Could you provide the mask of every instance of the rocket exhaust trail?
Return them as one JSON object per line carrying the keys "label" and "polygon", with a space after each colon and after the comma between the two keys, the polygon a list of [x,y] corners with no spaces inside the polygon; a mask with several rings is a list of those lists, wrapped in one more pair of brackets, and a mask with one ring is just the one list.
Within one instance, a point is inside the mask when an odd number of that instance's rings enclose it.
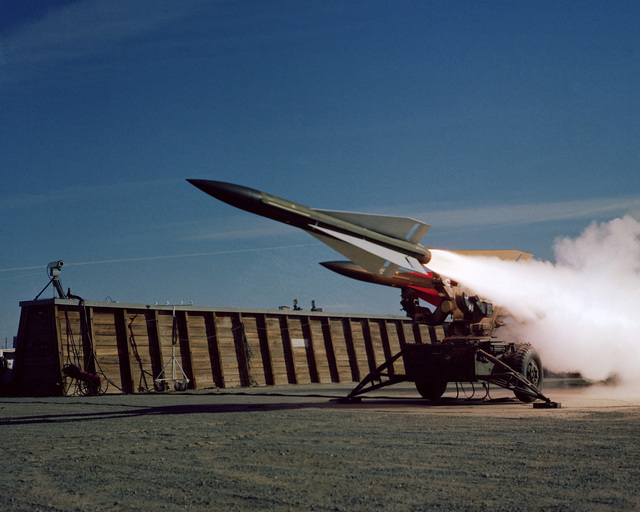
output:
{"label": "rocket exhaust trail", "polygon": [[498,335],[517,341],[529,341],[539,350],[548,370],[559,372],[580,372],[583,377],[592,381],[600,381],[613,377],[621,384],[640,384],[640,325],[638,310],[640,299],[640,223],[629,216],[601,224],[592,223],[578,238],[557,239],[554,245],[556,263],[534,260],[519,263],[491,258],[463,256],[446,251],[433,250],[429,268],[462,284],[471,291],[510,311],[516,321],[500,329]]}

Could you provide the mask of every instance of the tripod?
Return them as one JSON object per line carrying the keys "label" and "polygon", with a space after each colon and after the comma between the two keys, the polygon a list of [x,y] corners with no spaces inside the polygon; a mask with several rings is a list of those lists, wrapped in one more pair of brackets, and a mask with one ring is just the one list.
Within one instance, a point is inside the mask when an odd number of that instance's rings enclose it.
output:
{"label": "tripod", "polygon": [[[171,357],[164,366],[158,376],[154,381],[154,387],[158,392],[162,392],[168,390],[168,382],[171,381],[174,383],[174,389],[177,391],[186,391],[189,381],[189,380],[175,355],[176,346],[178,337],[177,334],[177,319],[174,305],[173,310],[172,341],[172,353]],[[171,377],[161,378],[165,371],[170,364],[171,366]],[[182,378],[177,378],[177,369],[179,369],[182,374]]]}

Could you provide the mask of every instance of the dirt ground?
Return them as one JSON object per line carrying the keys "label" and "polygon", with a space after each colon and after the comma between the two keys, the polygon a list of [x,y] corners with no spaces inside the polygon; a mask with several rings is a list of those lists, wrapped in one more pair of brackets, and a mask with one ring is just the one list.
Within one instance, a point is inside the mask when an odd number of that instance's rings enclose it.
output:
{"label": "dirt ground", "polygon": [[330,399],[347,395],[352,385],[321,385],[223,390],[157,394],[51,398],[0,398],[2,473],[0,480],[0,509],[13,511],[222,510],[266,510],[535,511],[591,511],[640,510],[640,397],[628,398],[611,389],[577,388],[564,383],[562,387],[546,387],[545,394],[562,403],[562,409],[537,409],[512,399],[507,391],[492,390],[492,400],[455,398],[455,389],[448,390],[446,399],[436,404],[420,399],[410,384],[381,390],[357,404],[338,404]]}

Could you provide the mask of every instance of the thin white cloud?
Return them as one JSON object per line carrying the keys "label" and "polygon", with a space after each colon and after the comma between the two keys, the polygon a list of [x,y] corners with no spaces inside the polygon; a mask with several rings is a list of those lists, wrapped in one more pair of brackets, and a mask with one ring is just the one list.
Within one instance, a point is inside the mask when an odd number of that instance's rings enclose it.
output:
{"label": "thin white cloud", "polygon": [[440,228],[456,228],[480,226],[515,226],[546,222],[587,219],[592,220],[608,219],[640,210],[640,196],[627,196],[625,197],[601,198],[543,203],[513,204],[504,204],[496,206],[483,206],[471,208],[452,208],[450,204],[446,209],[439,209],[414,213],[411,216],[429,223]]}
{"label": "thin white cloud", "polygon": [[[80,262],[69,262],[65,263],[65,267],[72,266],[80,266],[104,264],[162,260],[224,255],[248,253],[280,250],[305,247],[318,246],[322,244],[316,243],[308,243],[306,244],[298,244],[282,245],[271,247],[265,247],[247,248],[228,250],[223,250],[212,252],[206,252],[182,254],[159,255],[138,257],[88,261]],[[0,268],[0,273],[5,272],[9,272],[38,269],[46,269],[41,265],[39,266],[20,267],[8,268]],[[13,277],[0,279],[1,281],[25,276],[13,276]],[[24,274],[28,276],[37,274]]]}
{"label": "thin white cloud", "polygon": [[31,72],[44,66],[72,61],[98,54],[122,42],[136,37],[147,32],[160,28],[173,21],[194,14],[199,6],[204,4],[203,0],[183,0],[179,2],[168,0],[111,0],[107,2],[100,0],[87,0],[55,9],[50,9],[42,18],[20,26],[5,36],[2,41],[2,58],[3,68],[0,74],[0,80],[6,81],[22,79]]}
{"label": "thin white cloud", "polygon": [[183,242],[246,240],[262,238],[279,237],[290,235],[299,235],[300,231],[289,226],[261,217],[238,212],[237,210],[229,209],[227,214],[221,217],[213,214],[210,216],[168,223],[164,223],[153,226],[154,231],[165,233],[176,233],[176,240]]}
{"label": "thin white cloud", "polygon": [[92,199],[98,197],[104,197],[108,195],[119,195],[136,193],[140,191],[148,191],[152,187],[162,187],[167,188],[174,187],[183,180],[171,179],[164,180],[153,180],[134,182],[116,182],[108,184],[92,185],[81,185],[60,189],[51,189],[45,192],[35,193],[20,192],[4,194],[0,194],[0,211],[17,210],[55,203],[59,204],[68,201],[76,201],[80,199]]}
{"label": "thin white cloud", "polygon": [[[205,241],[220,240],[240,240],[260,238],[276,236],[290,235],[296,231],[278,223],[271,222],[269,225],[254,225],[247,229],[231,229],[227,226],[222,230],[218,227],[206,233],[196,234],[181,238],[181,241],[196,241],[201,240]],[[248,223],[242,222],[246,225]]]}

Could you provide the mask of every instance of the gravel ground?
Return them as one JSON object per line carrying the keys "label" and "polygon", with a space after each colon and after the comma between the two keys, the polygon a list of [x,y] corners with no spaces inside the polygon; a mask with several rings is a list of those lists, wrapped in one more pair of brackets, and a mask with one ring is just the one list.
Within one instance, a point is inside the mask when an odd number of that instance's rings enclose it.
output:
{"label": "gravel ground", "polygon": [[562,403],[562,409],[537,409],[495,391],[493,400],[446,399],[436,405],[417,398],[413,388],[400,386],[381,391],[357,404],[337,404],[329,398],[346,395],[350,385],[313,385],[157,394],[51,398],[0,398],[1,447],[3,475],[0,481],[0,509],[15,511],[218,510],[256,510],[559,511],[591,511],[640,510],[640,399],[618,396],[611,390],[597,392],[582,388],[547,389],[548,396]]}

